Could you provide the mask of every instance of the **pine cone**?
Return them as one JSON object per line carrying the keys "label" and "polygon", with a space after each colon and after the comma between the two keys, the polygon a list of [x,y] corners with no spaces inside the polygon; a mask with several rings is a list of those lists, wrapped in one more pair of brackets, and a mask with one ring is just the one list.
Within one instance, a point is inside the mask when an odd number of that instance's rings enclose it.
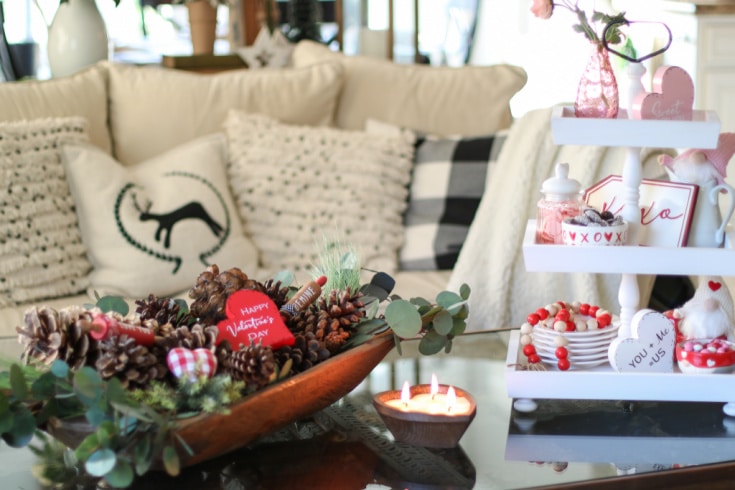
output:
{"label": "pine cone", "polygon": [[290,346],[284,346],[277,350],[275,354],[279,366],[283,366],[290,358],[292,362],[291,372],[295,374],[302,372],[329,358],[332,355],[323,342],[317,340],[313,332],[295,333],[295,343]]}
{"label": "pine cone", "polygon": [[348,287],[345,291],[332,290],[328,297],[320,299],[318,303],[318,318],[314,331],[316,338],[323,341],[331,353],[338,352],[351,335],[356,325],[365,315],[362,299],[363,293],[359,291],[353,295]]}
{"label": "pine cone", "polygon": [[197,277],[196,285],[189,292],[189,296],[193,301],[190,306],[190,314],[202,324],[213,325],[226,318],[225,307],[226,301],[230,294],[242,289],[251,289],[260,290],[262,286],[256,281],[249,279],[247,275],[238,268],[233,268],[220,273],[217,265],[211,265]]}
{"label": "pine cone", "polygon": [[229,356],[224,359],[224,367],[227,373],[231,376],[233,380],[239,380],[244,381],[248,390],[257,390],[269,384],[276,369],[276,364],[273,351],[270,346],[264,346],[261,344],[252,343],[248,346],[243,346],[240,350],[232,352]]}
{"label": "pine cone", "polygon": [[262,285],[262,292],[269,296],[274,302],[279,309],[288,302],[289,287],[281,287],[281,282],[272,280],[274,279],[269,279],[266,283]]}
{"label": "pine cone", "polygon": [[182,314],[180,304],[170,298],[159,298],[151,293],[146,299],[140,299],[135,301],[136,307],[136,312],[142,321],[153,319],[160,325],[170,324],[175,328],[184,325],[188,325],[192,316],[188,313]]}
{"label": "pine cone", "polygon": [[113,335],[107,339],[100,341],[99,345],[100,355],[95,363],[95,367],[103,379],[109,379],[113,377],[119,378],[124,388],[146,388],[152,380],[162,380],[168,373],[168,369],[164,361],[155,355],[145,346],[136,344],[134,340],[126,335]]}
{"label": "pine cone", "polygon": [[168,335],[160,337],[156,339],[156,344],[167,351],[177,347],[183,347],[191,350],[199,348],[205,348],[215,352],[216,340],[220,330],[215,326],[209,326],[205,327],[197,323],[190,327],[186,326],[181,326],[172,330]]}
{"label": "pine cone", "polygon": [[20,358],[28,362],[34,360],[49,365],[58,359],[65,361],[72,369],[77,369],[94,360],[97,349],[97,342],[90,337],[85,331],[85,323],[91,321],[91,313],[78,305],[58,310],[48,307],[39,308],[35,307],[26,311],[24,315],[24,325],[16,327],[19,341],[23,346],[23,352]]}

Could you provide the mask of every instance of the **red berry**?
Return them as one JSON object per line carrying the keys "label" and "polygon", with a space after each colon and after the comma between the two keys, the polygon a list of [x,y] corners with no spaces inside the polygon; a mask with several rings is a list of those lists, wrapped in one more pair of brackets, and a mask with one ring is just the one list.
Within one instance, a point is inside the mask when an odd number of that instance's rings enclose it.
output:
{"label": "red berry", "polygon": [[523,354],[528,357],[534,354],[536,354],[536,350],[534,346],[532,344],[528,344],[523,347]]}
{"label": "red berry", "polygon": [[536,312],[537,316],[538,315],[541,320],[545,320],[549,315],[549,311],[544,308],[539,308]]}
{"label": "red berry", "polygon": [[536,313],[532,313],[527,316],[527,322],[530,324],[535,326],[539,322],[540,318],[538,314]]}
{"label": "red berry", "polygon": [[566,358],[561,358],[563,359],[559,359],[557,364],[560,370],[565,371],[569,369],[571,365],[569,360]]}
{"label": "red berry", "polygon": [[568,352],[567,348],[562,346],[563,347],[558,347],[555,351],[555,356],[559,359],[563,359],[567,358],[568,354]]}
{"label": "red berry", "polygon": [[599,328],[603,328],[611,324],[611,319],[612,321],[611,315],[607,313],[606,313],[596,317],[597,323],[598,321]]}
{"label": "red berry", "polygon": [[590,306],[588,310],[588,315],[592,317],[595,317],[598,309],[600,308],[597,306]]}
{"label": "red berry", "polygon": [[576,330],[576,326],[573,320],[567,320],[566,323],[567,324],[566,329],[567,332],[572,332]]}
{"label": "red berry", "polygon": [[569,310],[563,309],[556,314],[555,319],[555,320],[560,321],[568,321],[570,318],[570,314]]}
{"label": "red berry", "polygon": [[528,356],[528,362],[532,364],[535,364],[540,362],[541,361],[540,357],[536,354],[531,354],[533,355]]}
{"label": "red berry", "polygon": [[584,303],[579,306],[579,312],[580,314],[585,316],[589,314],[589,310],[590,306],[589,304]]}

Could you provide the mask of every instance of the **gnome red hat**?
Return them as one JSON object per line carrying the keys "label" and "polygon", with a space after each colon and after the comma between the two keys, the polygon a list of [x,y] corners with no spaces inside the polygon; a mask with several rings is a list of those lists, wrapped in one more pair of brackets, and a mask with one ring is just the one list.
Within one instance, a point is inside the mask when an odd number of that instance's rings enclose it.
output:
{"label": "gnome red hat", "polygon": [[712,164],[717,173],[716,178],[718,185],[725,183],[726,171],[727,165],[729,161],[735,153],[735,133],[722,133],[719,135],[717,148],[713,149],[690,149],[683,152],[673,159],[667,155],[663,155],[659,158],[659,162],[668,169],[673,171],[675,162],[680,161],[687,160],[693,157],[697,160],[696,155],[698,153],[702,154],[707,161]]}

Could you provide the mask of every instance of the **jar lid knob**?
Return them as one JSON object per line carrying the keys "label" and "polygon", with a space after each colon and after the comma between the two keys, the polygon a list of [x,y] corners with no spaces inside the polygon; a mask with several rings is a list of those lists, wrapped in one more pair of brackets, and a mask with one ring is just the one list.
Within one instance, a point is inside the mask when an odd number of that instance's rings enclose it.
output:
{"label": "jar lid knob", "polygon": [[546,197],[556,200],[566,200],[578,198],[582,186],[577,180],[569,178],[569,163],[558,163],[555,167],[555,176],[544,181],[541,190]]}

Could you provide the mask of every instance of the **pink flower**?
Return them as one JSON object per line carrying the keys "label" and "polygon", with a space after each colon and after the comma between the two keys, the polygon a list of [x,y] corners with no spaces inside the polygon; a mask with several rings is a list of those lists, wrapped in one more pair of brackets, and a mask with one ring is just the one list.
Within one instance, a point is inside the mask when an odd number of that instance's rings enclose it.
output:
{"label": "pink flower", "polygon": [[543,19],[548,19],[552,16],[554,5],[552,0],[533,0],[532,5],[530,9],[534,16]]}

